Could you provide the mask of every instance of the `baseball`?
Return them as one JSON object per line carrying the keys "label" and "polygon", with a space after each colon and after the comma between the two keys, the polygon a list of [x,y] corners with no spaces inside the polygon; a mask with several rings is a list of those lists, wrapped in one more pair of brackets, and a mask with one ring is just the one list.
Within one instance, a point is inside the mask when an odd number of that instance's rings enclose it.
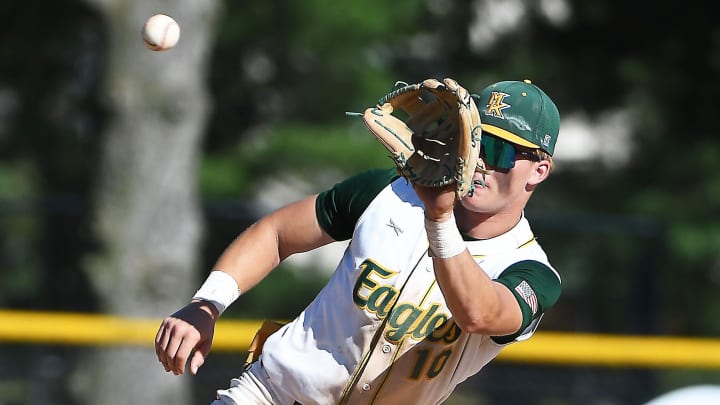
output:
{"label": "baseball", "polygon": [[142,36],[144,44],[150,49],[154,51],[164,51],[170,49],[176,45],[180,36],[180,28],[177,22],[171,17],[165,14],[157,14],[150,17],[145,23],[142,30]]}

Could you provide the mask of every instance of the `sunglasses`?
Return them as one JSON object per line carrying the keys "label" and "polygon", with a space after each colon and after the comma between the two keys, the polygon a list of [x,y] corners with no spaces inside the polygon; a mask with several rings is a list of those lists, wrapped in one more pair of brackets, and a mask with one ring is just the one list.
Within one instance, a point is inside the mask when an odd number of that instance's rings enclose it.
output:
{"label": "sunglasses", "polygon": [[484,133],[481,138],[481,149],[480,154],[486,164],[499,170],[504,171],[510,170],[514,167],[516,159],[518,155],[525,157],[529,160],[536,162],[540,161],[540,157],[535,154],[532,150],[524,149],[512,143],[501,138]]}

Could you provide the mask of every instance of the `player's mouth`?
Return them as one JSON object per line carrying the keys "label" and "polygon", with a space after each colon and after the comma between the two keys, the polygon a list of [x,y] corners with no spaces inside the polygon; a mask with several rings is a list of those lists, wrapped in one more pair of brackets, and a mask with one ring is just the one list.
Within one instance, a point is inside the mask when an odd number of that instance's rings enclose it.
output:
{"label": "player's mouth", "polygon": [[469,197],[473,197],[476,190],[488,189],[488,185],[486,179],[486,175],[492,173],[492,171],[486,171],[480,172],[482,171],[476,169],[476,171],[473,177],[472,183],[472,187],[470,188],[470,192],[468,193]]}
{"label": "player's mouth", "polygon": [[474,178],[473,182],[474,188],[488,189],[487,179],[483,176],[479,176],[475,178]]}

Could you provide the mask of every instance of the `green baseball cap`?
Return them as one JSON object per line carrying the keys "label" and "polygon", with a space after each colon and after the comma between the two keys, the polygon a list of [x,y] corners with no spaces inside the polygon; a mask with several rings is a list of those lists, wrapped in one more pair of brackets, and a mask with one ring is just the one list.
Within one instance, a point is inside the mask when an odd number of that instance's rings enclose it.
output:
{"label": "green baseball cap", "polygon": [[477,105],[480,113],[481,125],[483,131],[519,145],[532,148],[539,148],[552,155],[555,147],[559,131],[560,117],[556,106],[546,93],[528,80],[522,81],[506,81],[495,83],[483,89],[477,100]]}

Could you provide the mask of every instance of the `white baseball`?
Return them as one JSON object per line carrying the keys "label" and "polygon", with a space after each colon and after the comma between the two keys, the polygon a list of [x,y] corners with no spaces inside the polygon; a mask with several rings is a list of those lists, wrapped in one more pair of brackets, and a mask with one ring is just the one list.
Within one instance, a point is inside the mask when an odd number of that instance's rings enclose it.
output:
{"label": "white baseball", "polygon": [[171,17],[165,14],[157,14],[150,17],[145,23],[142,30],[142,37],[145,45],[150,49],[154,51],[162,51],[170,49],[176,45],[180,36],[180,28],[177,22]]}

